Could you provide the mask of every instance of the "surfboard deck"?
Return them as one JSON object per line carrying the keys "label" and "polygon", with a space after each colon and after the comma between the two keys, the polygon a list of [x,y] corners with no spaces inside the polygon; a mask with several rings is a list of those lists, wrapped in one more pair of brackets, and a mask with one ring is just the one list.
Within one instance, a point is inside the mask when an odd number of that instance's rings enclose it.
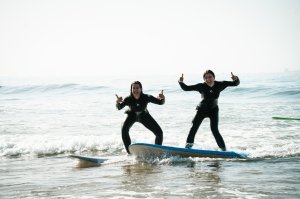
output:
{"label": "surfboard deck", "polygon": [[272,119],[281,120],[300,120],[300,118],[292,117],[285,117],[276,116],[272,117]]}
{"label": "surfboard deck", "polygon": [[99,165],[103,163],[108,160],[107,158],[95,157],[86,156],[74,155],[70,155],[70,157],[75,158],[83,162],[87,163],[91,163],[97,165]]}
{"label": "surfboard deck", "polygon": [[148,158],[163,157],[177,156],[184,157],[199,157],[220,158],[240,158],[244,159],[248,157],[244,154],[240,154],[232,151],[223,151],[209,150],[191,149],[176,147],[152,144],[142,143],[134,143],[129,146],[129,150],[131,154],[140,157]]}

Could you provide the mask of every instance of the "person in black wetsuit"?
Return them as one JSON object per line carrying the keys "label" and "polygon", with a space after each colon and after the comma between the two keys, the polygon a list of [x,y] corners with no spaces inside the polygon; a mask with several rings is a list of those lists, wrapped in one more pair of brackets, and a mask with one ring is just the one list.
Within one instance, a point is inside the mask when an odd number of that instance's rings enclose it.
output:
{"label": "person in black wetsuit", "polygon": [[219,116],[218,99],[221,91],[223,91],[226,87],[231,86],[236,86],[240,84],[239,78],[231,73],[231,77],[233,81],[215,81],[215,74],[210,70],[206,70],[203,75],[204,83],[200,83],[195,85],[191,85],[189,86],[183,83],[184,78],[183,77],[183,73],[179,80],[179,84],[184,91],[197,91],[201,94],[202,100],[196,108],[197,112],[192,122],[192,126],[189,132],[187,139],[185,148],[192,148],[197,131],[201,124],[204,118],[208,117],[210,120],[210,124],[211,130],[219,147],[224,151],[226,151],[226,147],[223,139],[220,133],[218,128]]}
{"label": "person in black wetsuit", "polygon": [[144,94],[142,90],[142,84],[138,81],[136,81],[131,84],[130,95],[123,100],[123,98],[116,95],[117,99],[116,104],[117,109],[120,110],[126,106],[130,108],[124,113],[127,113],[127,117],[124,122],[122,128],[122,139],[126,150],[129,155],[130,153],[128,148],[131,143],[131,140],[129,135],[129,131],[132,126],[135,122],[140,122],[148,129],[154,133],[156,137],[155,140],[155,144],[162,145],[163,139],[163,132],[158,124],[149,113],[147,109],[147,105],[149,102],[161,105],[165,103],[165,97],[162,90],[158,97],[156,98],[151,95]]}

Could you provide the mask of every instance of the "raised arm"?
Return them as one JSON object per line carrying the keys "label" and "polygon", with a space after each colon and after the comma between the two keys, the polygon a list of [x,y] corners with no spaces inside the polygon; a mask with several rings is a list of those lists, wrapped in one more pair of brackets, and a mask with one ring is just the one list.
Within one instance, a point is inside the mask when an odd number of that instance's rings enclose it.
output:
{"label": "raised arm", "polygon": [[160,94],[159,92],[159,96],[157,98],[161,100],[163,105],[165,102],[165,97],[163,93],[163,91],[162,89]]}
{"label": "raised arm", "polygon": [[221,82],[220,87],[220,89],[221,91],[225,89],[226,87],[231,86],[238,86],[240,84],[240,80],[239,80],[238,76],[233,75],[233,73],[231,73],[231,77],[233,81],[225,81]]}
{"label": "raised arm", "polygon": [[149,102],[156,104],[161,105],[165,103],[165,97],[163,93],[163,90],[160,91],[162,92],[160,92],[158,97],[156,98],[151,95],[148,95],[149,99]]}
{"label": "raised arm", "polygon": [[178,81],[181,88],[185,91],[197,91],[199,88],[199,84],[193,85],[187,85],[182,81],[184,80],[183,73],[182,75],[179,79]]}
{"label": "raised arm", "polygon": [[126,106],[126,104],[122,97],[120,97],[116,94],[115,96],[117,97],[116,103],[116,107],[119,111],[120,110]]}
{"label": "raised arm", "polygon": [[237,75],[236,77],[231,71],[231,79],[233,80],[234,86],[236,86],[240,84],[240,81]]}

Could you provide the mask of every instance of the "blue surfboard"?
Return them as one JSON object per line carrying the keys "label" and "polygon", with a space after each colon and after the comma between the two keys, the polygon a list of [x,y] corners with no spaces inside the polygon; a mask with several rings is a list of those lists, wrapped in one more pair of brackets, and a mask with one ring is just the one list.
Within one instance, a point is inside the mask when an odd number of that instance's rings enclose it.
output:
{"label": "blue surfboard", "polygon": [[138,143],[134,143],[129,146],[129,150],[131,154],[140,157],[148,158],[163,157],[177,156],[184,157],[199,157],[220,158],[240,158],[244,159],[248,157],[244,154],[240,154],[233,151],[223,151],[209,150],[191,149],[175,147],[159,145],[154,144]]}

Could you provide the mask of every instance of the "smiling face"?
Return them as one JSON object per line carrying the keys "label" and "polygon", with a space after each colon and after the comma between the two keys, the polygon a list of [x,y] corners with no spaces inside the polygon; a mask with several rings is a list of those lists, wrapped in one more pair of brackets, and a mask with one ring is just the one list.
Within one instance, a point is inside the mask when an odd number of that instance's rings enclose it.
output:
{"label": "smiling face", "polygon": [[214,76],[212,74],[208,73],[204,76],[204,81],[208,84],[210,84],[214,82],[215,80]]}
{"label": "smiling face", "polygon": [[139,99],[142,92],[142,89],[140,84],[138,83],[133,83],[131,86],[131,93],[135,99]]}
{"label": "smiling face", "polygon": [[205,72],[203,76],[203,78],[205,82],[207,85],[212,86],[214,85],[215,77],[214,73],[210,70],[209,70],[205,71]]}

